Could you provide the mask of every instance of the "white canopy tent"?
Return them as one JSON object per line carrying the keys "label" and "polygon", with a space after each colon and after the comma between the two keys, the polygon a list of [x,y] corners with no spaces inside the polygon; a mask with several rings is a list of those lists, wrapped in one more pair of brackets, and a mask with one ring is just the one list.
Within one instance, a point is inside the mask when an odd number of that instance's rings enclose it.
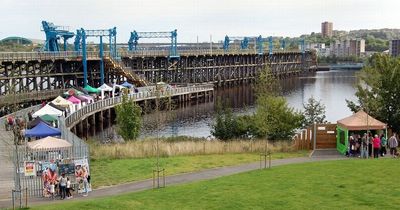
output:
{"label": "white canopy tent", "polygon": [[97,89],[101,91],[101,99],[104,99],[104,92],[110,92],[114,90],[114,89],[109,86],[108,85],[104,83],[104,84],[97,88]]}
{"label": "white canopy tent", "polygon": [[63,107],[68,108],[71,113],[75,111],[75,107],[73,103],[72,102],[65,99],[60,96],[59,96],[53,100],[52,103],[59,106]]}
{"label": "white canopy tent", "polygon": [[112,96],[115,97],[115,91],[117,88],[121,90],[127,88],[121,85],[115,84],[114,83],[112,90]]}
{"label": "white canopy tent", "polygon": [[34,117],[38,117],[48,114],[48,115],[61,116],[63,115],[63,112],[62,111],[55,108],[47,104],[39,110],[35,112],[32,116]]}

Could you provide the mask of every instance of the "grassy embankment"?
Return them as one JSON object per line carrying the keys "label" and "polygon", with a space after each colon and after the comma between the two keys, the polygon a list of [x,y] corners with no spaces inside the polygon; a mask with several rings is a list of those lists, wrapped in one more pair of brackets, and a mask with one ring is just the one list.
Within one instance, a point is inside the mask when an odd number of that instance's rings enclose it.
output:
{"label": "grassy embankment", "polygon": [[[181,173],[190,172],[219,167],[235,165],[259,161],[260,157],[259,153],[265,150],[265,142],[261,141],[234,141],[226,143],[218,141],[164,141],[159,142],[160,154],[160,166],[166,169],[166,175],[171,175]],[[155,167],[156,157],[156,142],[152,140],[130,142],[123,144],[100,145],[94,144],[91,145],[91,171],[92,183],[94,188],[147,179],[152,177],[152,171]],[[272,159],[278,159],[296,157],[302,157],[308,155],[308,151],[294,151],[292,147],[289,143],[281,142],[274,144],[270,144],[269,148],[272,152]]]}
{"label": "grassy embankment", "polygon": [[171,186],[158,190],[151,190],[104,198],[98,198],[90,200],[68,202],[54,205],[35,207],[33,209],[148,209],[397,209],[400,204],[400,183],[390,179],[400,173],[399,160],[394,159],[371,160],[349,160],[333,161],[298,164],[275,167],[270,170],[259,170],[211,180],[176,186]]}

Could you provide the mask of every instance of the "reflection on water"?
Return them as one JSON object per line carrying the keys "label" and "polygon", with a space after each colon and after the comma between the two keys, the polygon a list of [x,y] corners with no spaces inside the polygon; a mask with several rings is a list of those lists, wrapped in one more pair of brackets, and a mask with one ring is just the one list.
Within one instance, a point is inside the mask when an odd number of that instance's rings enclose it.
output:
{"label": "reflection on water", "polygon": [[[330,71],[328,72],[318,72],[313,75],[288,79],[282,82],[282,91],[290,106],[296,109],[303,109],[303,103],[306,103],[309,97],[314,96],[317,100],[321,100],[326,107],[326,116],[328,121],[334,122],[351,114],[351,112],[346,105],[345,99],[356,100],[354,86],[356,79],[354,75],[356,71]],[[153,114],[145,115],[143,119],[143,127],[141,137],[158,136],[172,136],[183,135],[201,137],[206,137],[210,135],[210,125],[213,121],[214,106],[213,102],[206,103],[194,104],[190,106],[182,107],[170,112],[162,112],[159,116],[160,124],[157,130],[156,125],[157,115]],[[233,107],[234,112],[238,114],[254,112],[254,94],[250,85],[241,85],[243,86],[228,88],[221,88],[216,91],[216,96],[221,98]]]}

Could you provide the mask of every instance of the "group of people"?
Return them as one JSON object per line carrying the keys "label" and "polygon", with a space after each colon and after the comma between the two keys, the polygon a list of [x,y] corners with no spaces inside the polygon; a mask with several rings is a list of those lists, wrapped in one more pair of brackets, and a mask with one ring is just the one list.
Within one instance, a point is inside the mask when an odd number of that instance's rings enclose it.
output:
{"label": "group of people", "polygon": [[71,185],[71,182],[69,177],[65,177],[65,174],[61,174],[63,175],[56,181],[50,182],[49,187],[49,192],[51,197],[54,198],[56,194],[56,187],[58,183],[58,193],[60,196],[60,197],[62,200],[66,198],[69,199],[73,197],[71,191],[75,191],[74,190]]}
{"label": "group of people", "polygon": [[[62,173],[60,177],[58,177],[54,167],[53,168],[49,167],[43,172],[42,176],[44,187],[43,193],[45,197],[50,197],[54,199],[56,196],[60,196],[60,200],[73,198],[72,193],[74,190],[70,177],[67,177],[65,173]],[[82,193],[84,193],[83,196],[87,196],[89,191],[90,181],[90,175],[88,175],[86,167],[81,167],[79,166],[75,172],[75,175],[77,183],[80,188]]]}
{"label": "group of people", "polygon": [[393,157],[398,157],[397,148],[399,143],[395,133],[393,133],[391,137],[387,139],[384,134],[377,135],[379,134],[372,135],[369,131],[362,136],[359,134],[351,134],[349,138],[349,145],[347,155],[351,157],[357,157],[366,158],[371,157],[378,158],[379,156],[384,157],[387,153],[387,148],[389,148],[390,155]]}

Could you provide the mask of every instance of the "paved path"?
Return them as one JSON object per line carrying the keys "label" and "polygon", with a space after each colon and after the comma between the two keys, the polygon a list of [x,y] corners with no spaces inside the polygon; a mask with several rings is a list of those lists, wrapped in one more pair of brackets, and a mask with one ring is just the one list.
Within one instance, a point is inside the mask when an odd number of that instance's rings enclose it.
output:
{"label": "paved path", "polygon": [[[246,164],[235,166],[224,167],[183,174],[174,175],[166,177],[166,186],[187,183],[196,181],[212,179],[220,177],[244,172],[255,170],[260,168],[260,162],[256,162],[254,163]],[[97,189],[90,193],[88,197],[78,196],[71,200],[81,200],[89,198],[104,197],[126,193],[131,192],[135,192],[144,190],[148,189],[152,189],[152,180],[146,180],[118,185]],[[319,157],[307,158],[308,157],[273,160],[272,161],[272,166],[277,166],[282,165],[302,163],[319,161],[332,160],[344,159],[345,158],[338,156],[321,157],[323,156]],[[45,204],[49,204],[61,202],[69,202],[66,200],[53,200],[38,198],[30,199],[29,206],[36,205]],[[0,207],[6,207],[11,205],[11,200],[0,200]]]}
{"label": "paved path", "polygon": [[[4,125],[6,116],[0,118],[0,200],[9,199],[11,198],[11,192],[14,187],[14,165],[12,159],[14,148],[13,140],[14,136],[12,131],[6,131]],[[27,113],[32,110],[37,110],[41,106],[35,106],[22,110],[16,112],[13,116],[27,116]],[[1,203],[0,206],[1,209]]]}
{"label": "paved path", "polygon": [[12,162],[13,140],[13,133],[9,131],[5,131],[4,126],[5,125],[0,123],[0,176],[0,199],[9,198],[11,197],[11,190],[13,189],[14,185],[14,166]]}

